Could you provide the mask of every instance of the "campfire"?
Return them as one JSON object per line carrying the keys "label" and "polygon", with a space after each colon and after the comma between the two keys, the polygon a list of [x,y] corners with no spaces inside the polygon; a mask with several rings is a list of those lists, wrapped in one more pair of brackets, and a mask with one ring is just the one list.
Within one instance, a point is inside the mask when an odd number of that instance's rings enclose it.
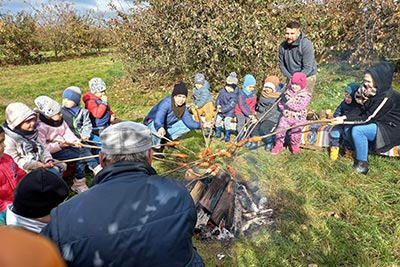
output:
{"label": "campfire", "polygon": [[188,182],[186,186],[188,189],[197,207],[197,219],[196,232],[201,238],[222,239],[231,239],[251,232],[263,225],[268,225],[272,223],[272,209],[267,208],[267,198],[262,195],[256,183],[249,183],[245,181],[236,173],[232,167],[228,167],[227,170],[221,168],[217,166],[213,166],[202,175],[190,169],[186,173],[185,178]]}

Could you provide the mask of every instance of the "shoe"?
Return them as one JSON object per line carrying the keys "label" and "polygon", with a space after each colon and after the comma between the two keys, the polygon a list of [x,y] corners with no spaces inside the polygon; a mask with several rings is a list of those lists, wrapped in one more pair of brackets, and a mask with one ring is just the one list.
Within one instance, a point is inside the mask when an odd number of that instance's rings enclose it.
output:
{"label": "shoe", "polygon": [[357,172],[365,175],[367,174],[369,170],[368,165],[368,161],[356,160],[355,161],[353,167]]}
{"label": "shoe", "polygon": [[291,150],[293,155],[297,155],[300,154],[300,146],[298,145],[291,145]]}
{"label": "shoe", "polygon": [[246,144],[246,148],[249,150],[253,150],[258,148],[258,142],[250,142]]}
{"label": "shoe", "polygon": [[275,155],[278,154],[282,149],[283,151],[283,144],[281,143],[276,143],[274,147],[272,148],[271,153],[271,154]]}
{"label": "shoe", "polygon": [[273,143],[267,143],[264,148],[266,150],[264,151],[270,152],[271,152],[271,151],[273,147]]}
{"label": "shoe", "polygon": [[73,185],[71,186],[71,190],[74,192],[79,194],[80,193],[87,191],[89,189],[86,184],[86,178],[78,179],[75,178],[73,181]]}
{"label": "shoe", "polygon": [[336,146],[332,146],[331,148],[330,146],[330,159],[335,161],[336,160],[338,159],[339,149],[340,148]]}

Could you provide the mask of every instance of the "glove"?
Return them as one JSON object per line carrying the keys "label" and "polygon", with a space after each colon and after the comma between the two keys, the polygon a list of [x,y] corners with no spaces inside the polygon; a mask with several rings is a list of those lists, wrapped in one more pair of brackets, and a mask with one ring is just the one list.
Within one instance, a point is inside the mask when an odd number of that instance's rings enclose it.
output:
{"label": "glove", "polygon": [[340,117],[333,118],[331,122],[332,125],[337,125],[344,124],[344,120],[348,117],[344,116],[338,116]]}

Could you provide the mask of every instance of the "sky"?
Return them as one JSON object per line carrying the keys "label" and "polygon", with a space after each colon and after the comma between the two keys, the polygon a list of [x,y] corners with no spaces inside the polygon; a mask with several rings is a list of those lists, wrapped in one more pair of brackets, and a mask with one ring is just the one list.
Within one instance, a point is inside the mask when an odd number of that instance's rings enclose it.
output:
{"label": "sky", "polygon": [[[0,5],[1,11],[0,13],[10,13],[14,14],[20,11],[32,11],[30,4],[36,7],[40,7],[40,4],[44,3],[44,4],[48,3],[48,0],[0,0]],[[80,12],[85,13],[86,10],[92,9],[95,11],[104,12],[110,16],[110,9],[108,5],[111,0],[68,0],[67,2],[73,3],[73,7]],[[133,0],[112,0],[114,4],[118,7],[123,7],[121,8],[126,9],[130,7]],[[60,1],[54,1],[57,2],[62,2]]]}

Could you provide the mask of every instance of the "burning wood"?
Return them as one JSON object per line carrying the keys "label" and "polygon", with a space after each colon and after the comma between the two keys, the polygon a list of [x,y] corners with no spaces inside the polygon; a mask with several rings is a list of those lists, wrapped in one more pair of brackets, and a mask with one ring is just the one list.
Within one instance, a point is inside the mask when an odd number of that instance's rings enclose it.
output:
{"label": "burning wood", "polygon": [[[244,181],[238,177],[236,172],[232,168],[228,171],[218,167],[203,174],[198,174],[191,169],[188,170],[186,177],[190,181],[187,187],[198,209],[198,218],[196,227],[197,231],[203,238],[224,239],[230,239],[240,235],[249,233],[253,228],[272,223],[272,209],[266,208],[267,198],[254,195],[256,190],[250,190]],[[235,177],[231,175],[233,173]]]}

